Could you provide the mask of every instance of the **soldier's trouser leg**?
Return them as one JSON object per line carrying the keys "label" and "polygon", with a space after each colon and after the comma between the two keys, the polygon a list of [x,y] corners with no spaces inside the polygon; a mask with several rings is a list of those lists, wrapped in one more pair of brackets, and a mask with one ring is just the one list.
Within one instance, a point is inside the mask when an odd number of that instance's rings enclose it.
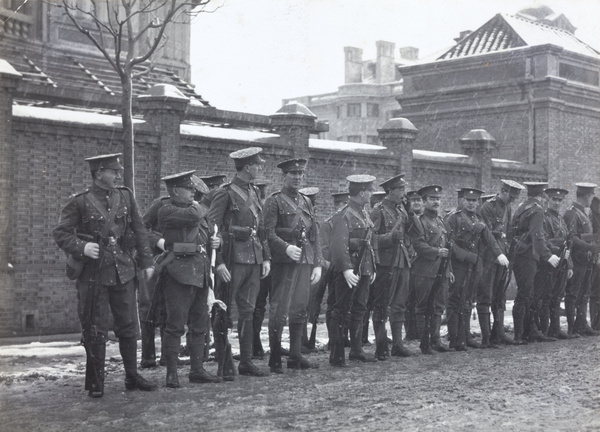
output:
{"label": "soldier's trouser leg", "polygon": [[392,335],[393,344],[392,345],[391,355],[401,357],[411,357],[411,352],[403,345],[402,330],[404,326],[404,321],[392,321],[390,324]]}
{"label": "soldier's trouser leg", "polygon": [[141,366],[143,368],[151,368],[157,366],[156,360],[155,339],[155,329],[154,324],[145,322],[140,322],[141,332],[141,349],[142,353]]}
{"label": "soldier's trouser leg", "polygon": [[214,383],[222,381],[221,377],[211,375],[211,374],[204,369],[203,364],[205,341],[205,333],[199,332],[190,332],[190,336],[188,340],[188,346],[190,353],[190,371],[188,376],[191,383]]}
{"label": "soldier's trouser leg", "polygon": [[591,291],[592,273],[593,266],[591,265],[581,266],[581,282],[577,294],[576,308],[577,308],[575,324],[575,331],[581,335],[592,336],[597,336],[599,333],[591,328],[587,320],[588,305]]}
{"label": "soldier's trouser leg", "polygon": [[598,265],[595,265],[592,274],[592,279],[590,301],[590,320],[592,329],[596,330],[600,330],[600,269]]}
{"label": "soldier's trouser leg", "polygon": [[491,331],[490,326],[490,313],[479,313],[478,316],[481,330],[482,334],[482,347],[487,348],[492,348],[497,347],[497,345],[490,343],[490,335]]}
{"label": "soldier's trouser leg", "polygon": [[442,318],[441,315],[434,314],[431,318],[431,345],[433,350],[440,352],[448,352],[449,348],[444,344],[442,342],[440,336],[440,330]]}
{"label": "soldier's trouser leg", "polygon": [[264,350],[262,344],[261,337],[260,337],[266,309],[267,299],[271,283],[271,278],[269,275],[268,277],[260,281],[260,287],[253,314],[253,357],[262,359],[264,356]]}
{"label": "soldier's trouser leg", "polygon": [[377,360],[374,357],[365,353],[362,348],[362,341],[363,321],[364,315],[367,309],[367,303],[369,295],[370,281],[370,276],[362,276],[357,284],[353,289],[350,311],[350,321],[349,325],[350,341],[350,348],[349,359],[365,362],[373,362]]}
{"label": "soldier's trouser leg", "polygon": [[517,285],[517,293],[513,309],[514,330],[515,334],[514,341],[518,343],[522,343],[528,338],[529,334],[524,334],[525,326],[527,322],[531,319],[530,308],[533,292],[535,274],[537,269],[536,262],[532,257],[518,256],[514,263],[514,272]]}
{"label": "soldier's trouser leg", "polygon": [[[388,307],[390,300],[391,283],[392,283],[390,269],[386,267],[378,267],[378,279],[370,286],[369,300],[373,311],[372,316],[376,347],[375,356],[378,360],[384,360],[389,357],[388,336],[387,338],[386,324],[388,317]],[[365,336],[364,332],[368,330],[368,325],[363,328],[363,344]]]}
{"label": "soldier's trouser leg", "polygon": [[432,354],[434,353],[431,347],[430,342],[430,335],[428,322],[429,318],[428,316],[420,314],[416,314],[416,322],[420,340],[420,349],[423,354]]}
{"label": "soldier's trouser leg", "polygon": [[329,337],[330,355],[329,361],[332,366],[342,366],[346,365],[343,335],[343,321],[348,312],[352,300],[353,292],[347,285],[342,273],[337,271],[334,276],[328,299],[327,324]]}
{"label": "soldier's trouser leg", "polygon": [[177,366],[179,350],[181,338],[170,334],[164,334],[162,341],[162,351],[165,361],[167,370],[166,373],[166,387],[173,388],[179,388],[180,384],[178,379]]}

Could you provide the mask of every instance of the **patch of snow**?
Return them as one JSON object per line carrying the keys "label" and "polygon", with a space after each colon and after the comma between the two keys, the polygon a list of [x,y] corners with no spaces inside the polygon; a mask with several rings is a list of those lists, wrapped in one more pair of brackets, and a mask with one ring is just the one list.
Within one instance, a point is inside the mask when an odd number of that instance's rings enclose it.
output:
{"label": "patch of snow", "polygon": [[[52,108],[48,108],[18,105],[13,105],[13,116],[20,118],[46,120],[76,124],[81,124],[114,127],[122,127],[122,121],[120,116],[115,116],[90,112]],[[141,124],[146,122],[143,120],[133,119],[133,124]]]}
{"label": "patch of snow", "polygon": [[248,142],[260,142],[266,139],[280,138],[278,134],[269,133],[257,131],[214,127],[202,125],[194,125],[182,124],[180,128],[181,135],[194,136],[217,139],[230,140]]}

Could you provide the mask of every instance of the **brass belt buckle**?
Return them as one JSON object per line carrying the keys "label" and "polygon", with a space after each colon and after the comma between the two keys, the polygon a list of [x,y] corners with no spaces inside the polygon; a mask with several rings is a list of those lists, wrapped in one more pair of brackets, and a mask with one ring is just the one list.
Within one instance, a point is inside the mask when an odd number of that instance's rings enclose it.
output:
{"label": "brass belt buckle", "polygon": [[108,237],[109,246],[115,246],[117,243],[117,241],[115,237],[111,236],[112,237]]}

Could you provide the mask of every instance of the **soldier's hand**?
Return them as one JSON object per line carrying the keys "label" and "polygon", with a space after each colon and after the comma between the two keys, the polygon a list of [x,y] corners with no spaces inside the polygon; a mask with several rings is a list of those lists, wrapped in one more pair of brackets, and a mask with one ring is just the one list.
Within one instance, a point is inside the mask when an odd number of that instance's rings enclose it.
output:
{"label": "soldier's hand", "polygon": [[553,254],[548,260],[548,263],[554,267],[556,268],[558,265],[560,261],[560,258],[557,256]]}
{"label": "soldier's hand", "polygon": [[570,255],[570,250],[568,249],[566,249],[564,255],[564,259],[567,260],[569,259]]}
{"label": "soldier's hand", "polygon": [[226,311],[227,307],[224,302],[220,301],[222,300],[217,300],[214,294],[214,290],[211,288],[209,288],[207,298],[207,304],[209,313],[211,311],[214,304],[215,304],[224,311]]}
{"label": "soldier's hand", "polygon": [[220,264],[216,269],[216,271],[219,277],[226,283],[230,282],[231,280],[231,275],[225,264]]}
{"label": "soldier's hand", "polygon": [[84,255],[89,257],[93,259],[98,259],[99,257],[100,248],[98,243],[89,242],[85,244],[84,249]]}
{"label": "soldier's hand", "polygon": [[447,248],[439,248],[438,251],[438,256],[443,257],[448,257],[449,253],[449,249]]}
{"label": "soldier's hand", "polygon": [[509,261],[505,255],[503,254],[502,254],[498,256],[497,259],[498,264],[503,265],[501,266],[508,267],[509,265]]}
{"label": "soldier's hand", "polygon": [[153,276],[155,272],[155,271],[154,267],[150,267],[143,270],[143,273],[146,281],[150,280]]}
{"label": "soldier's hand", "polygon": [[376,278],[376,273],[373,273],[370,279],[370,284],[373,284],[375,282]]}
{"label": "soldier's hand", "polygon": [[348,269],[343,272],[343,275],[349,287],[351,288],[355,287],[358,283],[359,282],[359,278],[356,274],[355,276],[353,269]]}
{"label": "soldier's hand", "polygon": [[571,279],[573,275],[573,271],[572,269],[568,269],[567,272],[567,279]]}
{"label": "soldier's hand", "polygon": [[319,281],[321,277],[322,273],[322,268],[320,267],[314,267],[312,271],[310,281],[311,285],[316,285]]}
{"label": "soldier's hand", "polygon": [[297,262],[299,261],[301,257],[302,249],[298,247],[293,245],[289,245],[286,249],[286,255],[292,259],[292,260]]}
{"label": "soldier's hand", "polygon": [[163,251],[165,251],[165,240],[166,239],[162,238],[157,241],[156,246]]}
{"label": "soldier's hand", "polygon": [[449,272],[448,275],[448,279],[450,284],[453,284],[455,281],[455,277],[453,273],[451,272]]}
{"label": "soldier's hand", "polygon": [[473,229],[476,234],[480,234],[484,231],[487,226],[485,223],[481,222],[476,222],[473,227]]}
{"label": "soldier's hand", "polygon": [[269,275],[271,266],[271,262],[267,260],[268,261],[263,261],[261,268],[261,277],[259,278],[263,279],[267,277]]}
{"label": "soldier's hand", "polygon": [[221,244],[221,240],[219,236],[215,235],[211,237],[210,242],[211,249],[216,250],[218,250]]}

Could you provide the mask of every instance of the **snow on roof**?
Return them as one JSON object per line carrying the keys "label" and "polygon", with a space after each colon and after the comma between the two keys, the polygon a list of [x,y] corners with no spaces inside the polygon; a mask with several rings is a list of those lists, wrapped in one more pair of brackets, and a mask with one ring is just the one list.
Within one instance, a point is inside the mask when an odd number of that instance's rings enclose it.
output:
{"label": "snow on roof", "polygon": [[492,158],[492,162],[495,163],[499,163],[516,164],[522,164],[522,162],[511,160],[504,159]]}
{"label": "snow on roof", "polygon": [[420,159],[464,159],[469,157],[463,154],[449,153],[432,151],[422,150],[413,150],[413,157]]}
{"label": "snow on roof", "polygon": [[199,136],[207,138],[248,142],[261,142],[268,140],[279,138],[278,134],[264,132],[252,130],[246,130],[227,128],[216,127],[204,125],[196,125],[182,124],[180,127],[180,133],[184,136]]}
{"label": "snow on roof", "polygon": [[309,148],[330,151],[348,152],[369,153],[376,153],[386,149],[386,147],[368,144],[332,140],[316,139],[309,139]]}
{"label": "snow on roof", "polygon": [[[69,123],[115,127],[122,127],[122,122],[121,117],[117,116],[101,114],[91,112],[53,108],[48,108],[20,105],[13,105],[13,116],[23,118],[46,120]],[[133,119],[134,124],[139,124],[144,123],[144,120],[137,119]]]}

